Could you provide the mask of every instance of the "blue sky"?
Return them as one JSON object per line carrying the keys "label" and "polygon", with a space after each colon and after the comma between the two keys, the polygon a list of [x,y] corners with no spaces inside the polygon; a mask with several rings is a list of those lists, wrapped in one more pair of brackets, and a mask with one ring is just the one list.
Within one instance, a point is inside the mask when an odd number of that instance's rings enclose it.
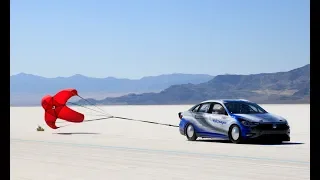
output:
{"label": "blue sky", "polygon": [[52,1],[38,0],[11,0],[11,74],[16,74],[22,72],[48,77],[67,76],[78,74],[94,77],[103,77],[112,76],[116,77],[137,78],[144,76],[174,73],[196,73],[216,75],[221,74],[247,74],[265,72],[285,71],[308,64],[310,60],[310,35],[309,0],[232,0],[228,1],[218,0],[116,0],[112,1],[104,0],[56,0]]}

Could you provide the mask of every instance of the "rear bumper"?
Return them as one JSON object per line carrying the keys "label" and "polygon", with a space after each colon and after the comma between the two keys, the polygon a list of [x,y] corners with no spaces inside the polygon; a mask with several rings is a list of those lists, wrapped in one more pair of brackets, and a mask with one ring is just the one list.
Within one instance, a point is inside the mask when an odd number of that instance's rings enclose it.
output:
{"label": "rear bumper", "polygon": [[179,126],[179,131],[181,135],[185,135],[185,130],[187,123],[187,121],[182,118],[180,121]]}

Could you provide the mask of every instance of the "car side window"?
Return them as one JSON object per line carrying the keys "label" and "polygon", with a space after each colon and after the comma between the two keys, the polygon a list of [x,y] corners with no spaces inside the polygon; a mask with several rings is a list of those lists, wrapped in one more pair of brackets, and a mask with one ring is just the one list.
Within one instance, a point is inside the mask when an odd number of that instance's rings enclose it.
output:
{"label": "car side window", "polygon": [[224,108],[221,104],[217,103],[216,102],[213,106],[212,110],[212,114],[218,114],[225,115],[226,113],[225,109]]}
{"label": "car side window", "polygon": [[209,111],[210,107],[210,103],[204,103],[206,104],[202,104],[198,111],[199,112],[207,113]]}
{"label": "car side window", "polygon": [[251,105],[248,105],[251,109],[250,108],[251,112],[255,113],[256,112],[263,113],[261,110]]}
{"label": "car side window", "polygon": [[198,112],[198,110],[200,106],[201,105],[197,105],[197,106],[193,108],[192,112]]}

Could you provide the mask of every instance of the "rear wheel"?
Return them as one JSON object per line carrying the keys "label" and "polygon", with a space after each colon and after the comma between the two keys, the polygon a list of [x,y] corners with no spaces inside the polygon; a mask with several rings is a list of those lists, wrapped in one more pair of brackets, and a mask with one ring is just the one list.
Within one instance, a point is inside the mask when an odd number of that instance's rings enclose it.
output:
{"label": "rear wheel", "polygon": [[240,127],[237,125],[232,125],[229,130],[229,137],[230,141],[234,142],[232,143],[236,143],[238,144],[242,142],[241,131]]}
{"label": "rear wheel", "polygon": [[195,141],[197,138],[194,128],[192,124],[188,124],[186,128],[186,136],[189,141]]}

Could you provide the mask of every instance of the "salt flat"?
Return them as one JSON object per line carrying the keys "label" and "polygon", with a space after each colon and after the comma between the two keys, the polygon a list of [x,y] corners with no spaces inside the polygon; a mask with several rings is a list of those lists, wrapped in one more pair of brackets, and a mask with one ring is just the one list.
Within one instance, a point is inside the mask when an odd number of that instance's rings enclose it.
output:
{"label": "salt flat", "polygon": [[[123,179],[143,179],[147,180],[158,179],[197,179],[252,180],[256,179],[267,180],[288,179],[292,180],[310,179],[310,105],[262,105],[266,110],[284,117],[289,121],[291,128],[291,142],[280,145],[234,144],[218,141],[204,141],[188,142],[185,137],[180,135],[177,128],[116,119],[111,119],[70,125],[57,130],[50,130],[43,121],[43,109],[39,107],[11,107],[10,127],[11,139],[11,179],[50,180],[90,180]],[[187,109],[191,106],[175,106],[106,106],[100,107],[110,114],[132,118],[174,124],[180,123],[176,113]],[[89,114],[90,110],[85,110],[81,108],[76,109],[85,113],[88,119],[93,118],[94,112]],[[36,132],[37,125],[44,127],[45,132]]]}

